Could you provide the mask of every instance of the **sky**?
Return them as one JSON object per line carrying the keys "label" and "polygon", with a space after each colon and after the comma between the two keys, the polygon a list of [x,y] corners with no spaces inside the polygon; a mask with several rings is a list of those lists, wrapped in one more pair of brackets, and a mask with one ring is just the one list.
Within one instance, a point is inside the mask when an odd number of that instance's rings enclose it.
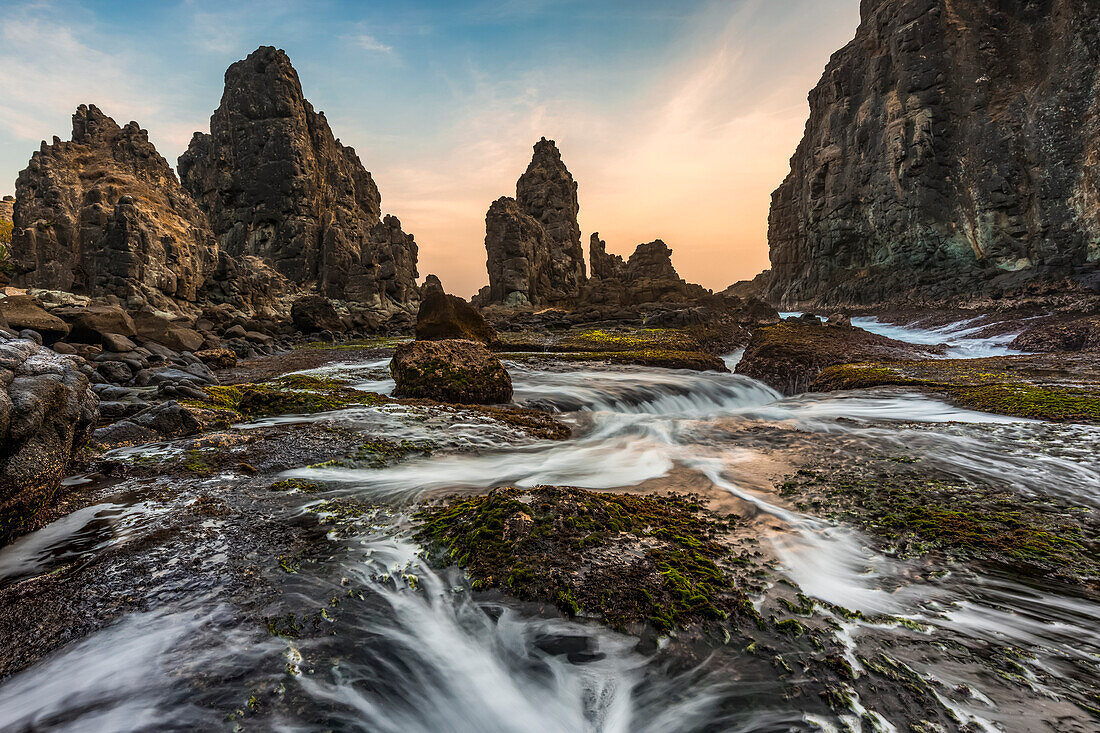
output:
{"label": "sky", "polygon": [[831,54],[854,37],[860,0],[168,0],[120,1],[5,0],[0,22],[0,195],[14,193],[14,180],[42,140],[71,137],[71,114],[80,103],[94,103],[121,124],[136,119],[173,165],[196,130],[208,130],[210,115],[219,103],[225,68],[263,44],[287,50],[314,109],[323,110],[336,136],[355,149],[381,190],[383,212],[395,214],[420,245],[420,274],[437,273],[449,291],[469,297],[486,282],[483,217],[491,201],[511,194],[540,136],[554,139],[579,186],[582,245],[597,230],[611,252],[629,255],[637,244],[661,238],[673,249],[673,261],[683,278],[717,290],[767,268],[767,214],[771,193],[784,178],[808,116],[807,98]]}

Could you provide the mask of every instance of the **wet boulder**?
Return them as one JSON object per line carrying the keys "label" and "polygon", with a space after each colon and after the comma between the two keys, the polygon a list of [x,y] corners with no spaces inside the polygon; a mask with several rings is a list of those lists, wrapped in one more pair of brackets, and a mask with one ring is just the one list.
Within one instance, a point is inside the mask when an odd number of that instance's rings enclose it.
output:
{"label": "wet boulder", "polygon": [[61,355],[27,340],[15,339],[0,333],[0,544],[6,543],[16,535],[33,528],[36,515],[52,504],[73,453],[85,444],[99,417],[99,399],[91,389],[89,380],[74,358]]}
{"label": "wet boulder", "polygon": [[814,316],[811,320],[804,317],[788,319],[778,324],[755,329],[743,356],[736,368],[736,373],[757,379],[785,394],[789,395],[807,391],[817,376],[827,367],[854,362],[916,360],[930,358],[942,353],[942,347],[911,344],[887,338],[859,328],[827,326]]}
{"label": "wet boulder", "polygon": [[489,344],[496,342],[496,333],[492,326],[487,322],[478,309],[459,297],[445,293],[437,276],[429,275],[422,289],[422,298],[417,316],[416,327],[416,339],[421,340],[439,340],[462,339]]}
{"label": "wet boulder", "polygon": [[328,299],[317,295],[309,295],[296,299],[291,308],[291,317],[295,327],[304,333],[313,333],[326,331],[335,332],[343,332],[345,327],[333,305]]}
{"label": "wet boulder", "polygon": [[493,404],[510,402],[513,392],[510,376],[499,360],[482,344],[467,340],[444,340],[440,341],[415,341],[398,346],[390,365],[390,370],[395,382],[394,397],[423,398],[446,402],[470,404]]}

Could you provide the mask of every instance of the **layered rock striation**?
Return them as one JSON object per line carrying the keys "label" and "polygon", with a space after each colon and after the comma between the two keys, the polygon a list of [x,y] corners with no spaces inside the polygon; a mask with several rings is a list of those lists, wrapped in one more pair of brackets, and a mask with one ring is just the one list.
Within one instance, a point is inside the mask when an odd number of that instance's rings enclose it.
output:
{"label": "layered rock striation", "polygon": [[316,112],[304,96],[297,73],[284,51],[264,46],[228,68],[221,104],[210,119],[210,133],[195,133],[187,151],[178,159],[182,183],[208,213],[213,230],[222,247],[235,256],[252,255],[265,259],[293,283],[316,284],[324,296],[340,299],[351,299],[382,308],[416,303],[416,245],[394,216],[382,219],[379,189],[353,149],[335,139],[323,112]]}
{"label": "layered rock striation", "polygon": [[809,95],[811,112],[804,137],[792,159],[790,174],[774,194],[769,223],[772,270],[769,298],[784,305],[937,302],[999,295],[1073,282],[1085,288],[1100,286],[1100,184],[1100,5],[1066,0],[1008,0],[992,3],[976,0],[863,0],[856,38],[832,57],[819,84]]}
{"label": "layered rock striation", "polygon": [[172,298],[192,302],[216,267],[219,253],[205,216],[181,186],[173,170],[148,139],[148,134],[133,121],[121,127],[96,107],[81,105],[73,116],[72,141],[65,142],[55,137],[51,145],[44,142],[17,179],[11,254],[15,281],[26,286],[62,290],[93,296],[112,296],[145,300],[164,307]]}

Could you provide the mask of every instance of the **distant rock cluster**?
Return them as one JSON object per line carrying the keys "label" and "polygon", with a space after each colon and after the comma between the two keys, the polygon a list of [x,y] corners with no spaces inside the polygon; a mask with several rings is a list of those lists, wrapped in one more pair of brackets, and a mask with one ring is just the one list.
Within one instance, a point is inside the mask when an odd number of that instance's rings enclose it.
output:
{"label": "distant rock cluster", "polygon": [[805,136],[792,158],[790,174],[773,196],[769,226],[772,269],[769,298],[784,305],[914,303],[989,298],[1046,288],[1056,292],[1100,290],[1100,65],[1100,3],[1084,2],[862,0],[862,21],[853,41],[834,55],[809,99],[811,111]]}
{"label": "distant rock cluster", "polygon": [[590,246],[591,279],[587,276],[580,240],[578,185],[564,163],[555,142],[544,138],[535,144],[531,163],[518,181],[516,198],[503,197],[492,203],[486,217],[486,244],[489,284],[476,298],[481,305],[526,306],[564,305],[572,308],[588,306],[628,306],[646,303],[686,301],[708,295],[710,291],[682,280],[671,263],[671,250],[660,240],[638,246],[629,260],[606,252],[606,244],[593,233]]}

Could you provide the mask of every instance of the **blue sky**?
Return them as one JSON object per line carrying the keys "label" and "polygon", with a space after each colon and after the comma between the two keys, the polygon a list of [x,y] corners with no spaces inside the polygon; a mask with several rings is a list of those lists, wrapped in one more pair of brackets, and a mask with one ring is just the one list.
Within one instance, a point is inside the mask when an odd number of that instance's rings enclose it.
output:
{"label": "blue sky", "polygon": [[483,231],[485,209],[499,195],[511,195],[539,136],[555,138],[579,184],[584,236],[598,229],[612,251],[629,254],[638,243],[660,237],[670,244],[681,275],[717,289],[766,267],[767,197],[783,178],[807,117],[806,94],[818,79],[830,54],[851,39],[858,21],[858,0],[607,0],[474,0],[454,3],[437,0],[291,0],[124,2],[7,1],[0,25],[0,193],[13,193],[15,178],[41,139],[69,138],[71,113],[79,103],[94,103],[121,123],[134,119],[147,129],[161,153],[173,164],[195,130],[205,129],[218,102],[225,68],[263,43],[286,49],[315,108],[325,111],[336,136],[355,148],[382,191],[384,210],[399,216],[421,245],[421,275],[436,271],[449,289],[467,296],[485,282]]}

